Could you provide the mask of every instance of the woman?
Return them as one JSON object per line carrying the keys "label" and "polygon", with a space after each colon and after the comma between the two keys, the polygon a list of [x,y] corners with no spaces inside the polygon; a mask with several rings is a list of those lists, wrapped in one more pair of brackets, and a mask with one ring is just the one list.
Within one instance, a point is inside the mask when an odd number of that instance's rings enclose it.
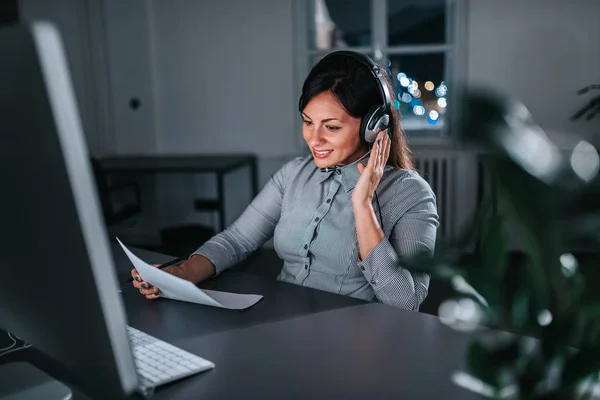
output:
{"label": "woman", "polygon": [[[303,136],[311,151],[311,156],[297,158],[283,166],[270,180],[235,223],[203,244],[183,265],[164,268],[167,272],[196,283],[216,275],[241,261],[273,236],[276,253],[285,262],[278,279],[283,281],[416,311],[427,295],[429,283],[429,275],[410,272],[402,267],[402,259],[423,251],[433,253],[438,225],[435,196],[430,187],[414,170],[401,126],[398,110],[389,104],[394,93],[387,75],[382,71],[378,78],[371,70],[374,65],[370,59],[356,53],[336,52],[327,56],[314,66],[304,83],[299,105],[303,123]],[[143,281],[133,269],[134,286],[149,299],[160,298],[160,290]],[[391,120],[382,117],[380,125],[362,126],[383,102]],[[372,130],[388,125],[388,129],[378,132]]]}

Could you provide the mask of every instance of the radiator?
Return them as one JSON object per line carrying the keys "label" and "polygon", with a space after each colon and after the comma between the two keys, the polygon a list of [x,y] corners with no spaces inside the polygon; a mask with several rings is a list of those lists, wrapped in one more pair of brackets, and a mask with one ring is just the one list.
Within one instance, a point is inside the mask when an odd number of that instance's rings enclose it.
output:
{"label": "radiator", "polygon": [[437,201],[438,214],[440,218],[440,224],[437,235],[446,238],[452,237],[455,232],[457,224],[455,220],[456,212],[456,208],[454,203],[456,199],[455,195],[457,163],[458,157],[456,153],[450,152],[443,152],[423,151],[417,153],[413,151],[413,160],[417,169],[420,174],[429,184],[436,195]]}

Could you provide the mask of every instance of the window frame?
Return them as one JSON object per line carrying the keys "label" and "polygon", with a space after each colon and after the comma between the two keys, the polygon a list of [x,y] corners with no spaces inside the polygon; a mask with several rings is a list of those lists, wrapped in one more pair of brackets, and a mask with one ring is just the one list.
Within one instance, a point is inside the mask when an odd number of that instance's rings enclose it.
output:
{"label": "window frame", "polygon": [[[388,46],[387,9],[387,0],[371,0],[371,25],[372,45],[337,48],[335,50],[352,50],[376,55],[375,60],[379,61],[390,55],[419,55],[435,53],[445,53],[445,81],[449,88],[448,101],[450,105],[459,104],[463,95],[462,88],[466,79],[467,55],[467,48],[466,44],[468,20],[468,0],[446,0],[446,42],[431,44],[413,44]],[[293,29],[295,54],[294,87],[293,92],[296,100],[299,98],[303,82],[310,69],[310,60],[314,57],[322,56],[335,49],[325,50],[311,49],[309,45],[308,30],[308,16],[313,0],[293,0],[292,12],[294,25]],[[435,135],[431,134],[432,129],[417,129],[406,131],[408,143],[412,146],[427,146],[446,147],[456,145],[452,133],[457,129],[457,122],[460,118],[460,107],[450,107],[446,113],[444,126],[434,130],[440,133]],[[299,148],[304,149],[305,144],[302,138],[301,123],[295,125],[294,133],[299,143]]]}

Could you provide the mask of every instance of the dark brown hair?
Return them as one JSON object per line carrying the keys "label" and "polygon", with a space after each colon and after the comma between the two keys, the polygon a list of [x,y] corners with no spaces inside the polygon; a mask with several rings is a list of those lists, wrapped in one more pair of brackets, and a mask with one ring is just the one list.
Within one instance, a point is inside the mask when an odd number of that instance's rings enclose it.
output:
{"label": "dark brown hair", "polygon": [[[366,66],[351,57],[345,56],[337,56],[322,60],[314,66],[305,80],[299,102],[299,111],[302,112],[310,100],[321,93],[328,91],[332,93],[349,115],[362,120],[373,106],[380,104],[382,101],[377,82]],[[390,129],[392,133],[392,141],[387,164],[396,168],[414,170],[414,165],[410,157],[410,152],[406,140],[406,136],[401,126],[399,110],[392,103],[391,108],[391,120]],[[379,67],[393,99],[395,96],[390,79],[384,68]],[[364,138],[361,138],[366,145]]]}

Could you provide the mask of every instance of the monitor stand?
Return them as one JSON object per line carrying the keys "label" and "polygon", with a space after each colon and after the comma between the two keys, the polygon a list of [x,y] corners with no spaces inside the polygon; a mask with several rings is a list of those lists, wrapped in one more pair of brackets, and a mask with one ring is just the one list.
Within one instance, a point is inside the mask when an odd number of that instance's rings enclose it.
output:
{"label": "monitor stand", "polygon": [[0,400],[22,400],[37,399],[60,400],[78,400],[83,399],[79,395],[74,398],[72,390],[62,383],[54,379],[39,369],[25,362],[10,362],[0,365]]}

